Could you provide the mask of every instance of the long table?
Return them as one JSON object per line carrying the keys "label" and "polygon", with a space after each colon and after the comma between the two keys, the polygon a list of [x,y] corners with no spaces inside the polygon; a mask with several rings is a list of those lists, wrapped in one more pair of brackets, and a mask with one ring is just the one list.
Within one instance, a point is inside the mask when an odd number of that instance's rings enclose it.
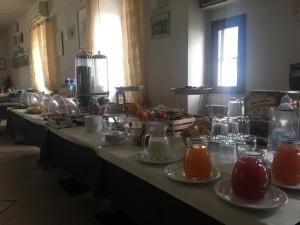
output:
{"label": "long table", "polygon": [[[121,145],[108,145],[96,150],[100,143],[99,135],[86,133],[84,127],[75,127],[63,129],[57,129],[49,127],[36,116],[24,114],[16,109],[10,109],[11,112],[32,124],[38,125],[40,129],[46,130],[41,151],[40,163],[46,167],[59,166],[70,172],[94,190],[96,195],[107,197],[111,200],[114,206],[120,208],[128,216],[138,224],[201,224],[288,224],[297,224],[300,220],[300,201],[290,196],[288,204],[275,210],[252,210],[239,207],[229,204],[218,198],[214,192],[214,183],[190,185],[168,179],[163,173],[164,165],[153,165],[140,162],[136,159],[135,155],[139,148],[129,143]],[[222,175],[221,179],[229,177],[232,165],[219,165]]]}
{"label": "long table", "polygon": [[7,109],[8,107],[12,107],[16,105],[18,103],[9,102],[8,100],[4,101],[1,101],[0,99],[0,122],[2,118],[3,119],[7,119],[8,117],[8,113]]}

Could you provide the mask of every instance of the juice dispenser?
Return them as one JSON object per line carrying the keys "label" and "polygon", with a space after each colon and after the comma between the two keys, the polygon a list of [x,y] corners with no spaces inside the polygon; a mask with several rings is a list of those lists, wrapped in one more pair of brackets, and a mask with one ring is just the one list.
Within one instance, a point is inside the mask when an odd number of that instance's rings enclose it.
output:
{"label": "juice dispenser", "polygon": [[299,132],[298,115],[296,108],[294,108],[292,103],[292,99],[287,95],[283,96],[278,107],[273,110],[271,117],[271,122],[269,126],[268,143],[268,155],[269,161],[272,161],[274,155],[277,150],[278,146],[278,141],[284,139],[285,141],[292,142],[297,140]]}
{"label": "juice dispenser", "polygon": [[93,67],[92,68],[92,73],[94,78],[93,95],[93,106],[89,107],[91,108],[91,113],[99,114],[103,114],[106,110],[107,105],[109,101],[109,89],[108,68],[108,63],[107,56],[103,55],[98,52],[97,54],[92,56]]}
{"label": "juice dispenser", "polygon": [[100,52],[96,53],[98,54],[92,56],[93,63],[92,72],[92,73],[94,77],[94,92],[95,94],[100,93],[105,93],[109,92],[109,88],[108,69],[108,63],[107,56],[100,54]]}

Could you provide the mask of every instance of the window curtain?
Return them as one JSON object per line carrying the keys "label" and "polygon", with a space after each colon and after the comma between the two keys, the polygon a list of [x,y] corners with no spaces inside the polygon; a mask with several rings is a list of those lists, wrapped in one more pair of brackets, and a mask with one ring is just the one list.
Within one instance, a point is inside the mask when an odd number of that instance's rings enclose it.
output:
{"label": "window curtain", "polygon": [[125,77],[125,85],[142,85],[146,88],[143,93],[129,93],[129,100],[136,103],[143,104],[147,93],[145,80],[144,61],[144,0],[123,0],[123,35],[124,55]]}
{"label": "window curtain", "polygon": [[41,21],[31,26],[30,52],[31,64],[31,68],[32,78],[31,76],[32,89],[47,92],[57,90],[59,86],[59,82],[57,65],[56,50],[56,46],[55,42],[53,26],[52,22],[50,18],[46,18]]}
{"label": "window curtain", "polygon": [[95,88],[99,90],[102,89],[98,87],[105,87],[106,90],[105,84],[109,84],[108,90],[110,93],[110,100],[115,102],[116,98],[115,93],[116,92],[115,87],[124,86],[124,65],[123,54],[122,9],[122,0],[88,0],[87,4],[88,20],[88,51],[95,55],[99,50],[102,55],[106,55],[108,59],[108,83],[106,80],[106,74],[103,73],[103,70],[97,70],[97,76],[95,81],[96,83]]}
{"label": "window curtain", "polygon": [[97,33],[98,28],[100,25],[100,4],[99,0],[88,0],[87,3],[87,20],[88,28],[87,26],[88,31],[87,44],[87,50],[93,55],[97,53],[97,50],[99,50],[97,42],[97,38],[98,32]]}
{"label": "window curtain", "polygon": [[[105,0],[87,0],[87,10],[88,14],[87,18],[88,22],[88,51],[94,54],[99,50],[103,54],[108,56],[108,67],[110,88],[110,100],[114,98],[115,87],[119,86],[140,85],[145,85],[144,62],[144,15],[143,11],[144,7],[144,0],[121,0],[117,1]],[[139,93],[126,93],[126,97],[129,102],[143,103],[146,91]],[[120,8],[120,12],[118,9],[114,7]]]}

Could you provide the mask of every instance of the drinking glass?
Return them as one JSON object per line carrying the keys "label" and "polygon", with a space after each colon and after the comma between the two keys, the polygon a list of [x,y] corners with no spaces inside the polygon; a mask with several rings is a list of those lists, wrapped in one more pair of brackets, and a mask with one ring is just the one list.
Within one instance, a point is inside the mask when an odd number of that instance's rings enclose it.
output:
{"label": "drinking glass", "polygon": [[219,142],[224,145],[231,145],[235,144],[236,140],[237,140],[239,127],[238,128],[238,123],[232,120],[227,118],[222,118],[220,124],[221,122],[221,131],[220,140]]}
{"label": "drinking glass", "polygon": [[240,116],[236,117],[232,117],[231,120],[236,122],[237,124],[238,122],[238,138],[239,140],[243,140],[243,138],[249,136],[250,134],[250,121],[248,116]]}
{"label": "drinking glass", "polygon": [[228,104],[228,109],[227,116],[229,117],[244,116],[244,101],[243,97],[230,97]]}
{"label": "drinking glass", "polygon": [[219,155],[218,159],[222,162],[235,162],[236,160],[236,145],[222,144],[222,142],[219,146]]}
{"label": "drinking glass", "polygon": [[226,144],[227,142],[228,135],[229,133],[228,122],[227,118],[223,118],[222,120],[221,118],[220,125],[221,123],[221,128],[220,143],[222,144]]}
{"label": "drinking glass", "polygon": [[211,141],[214,142],[219,142],[219,141],[221,137],[221,119],[217,118],[213,118],[212,121],[211,136]]}
{"label": "drinking glass", "polygon": [[239,130],[239,126],[238,122],[237,122],[233,120],[229,120],[228,123],[228,135],[227,139],[229,144],[234,144],[238,139]]}
{"label": "drinking glass", "polygon": [[257,145],[257,139],[255,135],[247,135],[249,136],[244,136],[242,143],[247,145],[249,146],[254,150],[256,149]]}

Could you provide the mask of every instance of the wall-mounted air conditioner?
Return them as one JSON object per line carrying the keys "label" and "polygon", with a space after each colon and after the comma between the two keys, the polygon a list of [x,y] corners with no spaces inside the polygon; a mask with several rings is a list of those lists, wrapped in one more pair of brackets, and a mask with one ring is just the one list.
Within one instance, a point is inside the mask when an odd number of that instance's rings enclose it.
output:
{"label": "wall-mounted air conditioner", "polygon": [[32,24],[36,22],[41,18],[43,17],[47,17],[48,15],[48,2],[44,1],[38,1],[29,9],[28,16],[28,21],[31,25]]}

